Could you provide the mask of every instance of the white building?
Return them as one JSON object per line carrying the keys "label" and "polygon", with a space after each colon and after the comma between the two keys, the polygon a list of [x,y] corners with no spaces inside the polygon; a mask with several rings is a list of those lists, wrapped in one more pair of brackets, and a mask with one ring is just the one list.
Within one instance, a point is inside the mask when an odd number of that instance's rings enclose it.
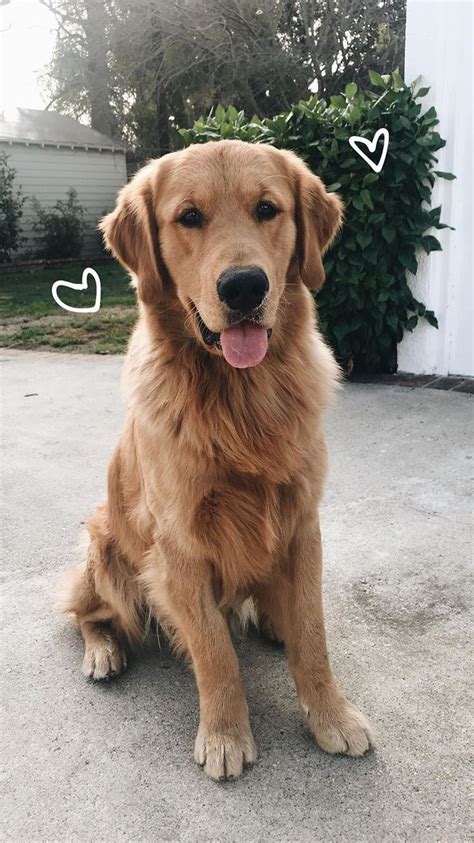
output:
{"label": "white building", "polygon": [[443,251],[432,253],[420,261],[417,275],[412,280],[412,288],[416,297],[436,313],[439,323],[438,331],[422,321],[412,334],[407,333],[398,349],[398,365],[400,371],[428,374],[474,376],[473,243],[473,159],[474,143],[472,114],[473,104],[473,5],[471,0],[407,0],[405,81],[409,83],[421,74],[424,85],[431,87],[428,96],[422,101],[426,110],[432,105],[436,108],[440,122],[439,132],[448,143],[437,154],[439,161],[436,169],[453,173],[457,178],[453,182],[438,178],[432,197],[433,207],[442,206],[441,220],[456,229],[433,232],[441,242]]}
{"label": "white building", "polygon": [[125,153],[125,146],[69,118],[50,111],[19,109],[8,120],[0,119],[0,151],[5,151],[9,157],[8,163],[16,169],[15,183],[27,198],[21,222],[26,242],[14,258],[37,252],[37,236],[32,227],[35,216],[30,199],[35,196],[44,208],[51,207],[59,199],[65,199],[70,186],[76,189],[79,204],[86,208],[85,217],[87,228],[83,250],[83,256],[94,256],[100,252],[100,243],[96,229],[98,219],[106,212],[113,208],[117,192],[127,180]]}

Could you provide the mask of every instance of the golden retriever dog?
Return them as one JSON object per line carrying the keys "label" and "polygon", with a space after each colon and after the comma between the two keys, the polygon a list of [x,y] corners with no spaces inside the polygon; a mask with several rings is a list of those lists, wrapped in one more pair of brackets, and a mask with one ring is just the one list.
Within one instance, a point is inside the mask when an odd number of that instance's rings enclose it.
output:
{"label": "golden retriever dog", "polygon": [[107,246],[130,273],[138,294],[139,318],[129,345],[124,372],[128,411],[124,430],[109,466],[107,499],[88,522],[89,543],[85,565],[70,574],[61,599],[61,609],[74,614],[85,641],[84,674],[98,680],[123,672],[130,643],[141,638],[146,617],[154,617],[192,664],[199,692],[200,718],[194,757],[212,779],[235,778],[257,755],[229,623],[232,613],[241,609],[255,614],[262,629],[284,643],[306,721],[320,747],[328,752],[362,756],[371,743],[369,724],[341,692],[331,671],[326,644],[321,591],[322,557],[318,512],[327,465],[323,415],[338,377],[338,367],[317,330],[311,289],[317,289],[324,281],[322,255],[341,224],[341,203],[294,153],[232,140],[193,146],[149,163],[120,192],[115,209],[100,222]]}

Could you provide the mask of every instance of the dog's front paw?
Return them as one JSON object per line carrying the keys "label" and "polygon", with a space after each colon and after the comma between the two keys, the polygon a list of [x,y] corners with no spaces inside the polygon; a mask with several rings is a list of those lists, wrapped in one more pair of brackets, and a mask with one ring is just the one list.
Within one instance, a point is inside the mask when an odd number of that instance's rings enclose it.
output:
{"label": "dog's front paw", "polygon": [[204,767],[206,773],[213,781],[234,779],[241,775],[244,764],[249,764],[255,762],[257,755],[256,746],[249,725],[243,724],[221,732],[208,729],[201,724],[196,739],[194,756],[197,763]]}
{"label": "dog's front paw", "polygon": [[101,680],[117,676],[126,670],[127,664],[127,658],[125,650],[112,633],[104,632],[99,635],[95,635],[93,640],[86,641],[82,670],[85,676],[97,680]]}
{"label": "dog's front paw", "polygon": [[340,753],[355,757],[364,755],[373,743],[373,737],[370,725],[362,713],[339,692],[334,693],[324,697],[311,706],[302,705],[307,716],[309,725],[320,747],[325,751],[333,754]]}

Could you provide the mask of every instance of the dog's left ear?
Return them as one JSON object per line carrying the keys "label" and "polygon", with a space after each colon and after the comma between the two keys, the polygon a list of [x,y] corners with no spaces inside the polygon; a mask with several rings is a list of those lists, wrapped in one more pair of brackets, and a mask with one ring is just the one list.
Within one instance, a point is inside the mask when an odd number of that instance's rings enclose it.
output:
{"label": "dog's left ear", "polygon": [[323,183],[300,159],[292,155],[295,180],[295,192],[297,240],[300,274],[302,280],[309,289],[316,290],[320,289],[325,279],[322,257],[342,224],[343,214],[343,203],[337,194],[327,192]]}

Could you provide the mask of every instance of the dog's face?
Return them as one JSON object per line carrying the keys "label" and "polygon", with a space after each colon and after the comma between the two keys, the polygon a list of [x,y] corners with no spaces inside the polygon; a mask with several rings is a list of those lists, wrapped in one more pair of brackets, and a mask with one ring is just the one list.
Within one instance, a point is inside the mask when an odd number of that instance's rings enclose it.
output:
{"label": "dog's face", "polygon": [[279,304],[292,266],[298,266],[301,279],[309,288],[318,288],[324,279],[321,256],[341,222],[341,202],[335,195],[326,192],[321,181],[292,153],[236,141],[221,141],[170,154],[145,166],[120,193],[116,209],[101,222],[107,245],[136,278],[139,297],[150,306],[160,301],[165,276],[171,280],[184,312],[183,323],[211,353],[223,354],[230,365],[243,368],[260,363],[266,353],[268,341],[278,316]]}

